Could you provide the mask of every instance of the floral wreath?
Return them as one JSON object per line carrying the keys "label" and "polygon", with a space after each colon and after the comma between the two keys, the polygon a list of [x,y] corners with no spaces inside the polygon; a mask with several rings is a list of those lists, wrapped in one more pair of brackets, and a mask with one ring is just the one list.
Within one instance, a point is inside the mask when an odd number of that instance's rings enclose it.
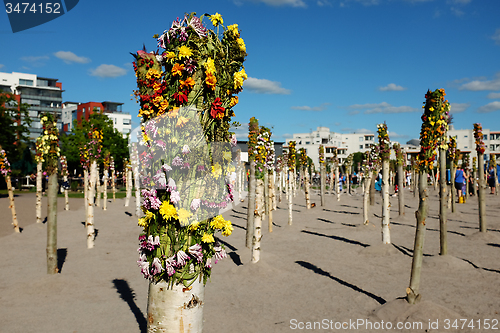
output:
{"label": "floral wreath", "polygon": [[478,154],[484,154],[485,150],[485,145],[483,139],[482,127],[480,123],[475,123],[473,124],[474,128],[474,135],[476,147],[476,150]]}
{"label": "floral wreath", "polygon": [[59,139],[58,137],[59,133],[57,127],[57,121],[53,113],[46,113],[41,116],[40,122],[42,125],[42,135],[39,136],[36,141],[36,153],[35,158],[38,163],[42,162],[47,162],[46,171],[51,175],[57,168],[57,162],[60,156]]}

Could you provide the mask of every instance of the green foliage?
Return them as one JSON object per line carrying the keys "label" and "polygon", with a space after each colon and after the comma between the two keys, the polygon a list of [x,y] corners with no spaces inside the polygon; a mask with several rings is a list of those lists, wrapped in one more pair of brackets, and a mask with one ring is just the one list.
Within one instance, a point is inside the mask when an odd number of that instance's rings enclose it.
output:
{"label": "green foliage", "polygon": [[108,151],[116,162],[115,169],[120,171],[123,167],[123,159],[129,159],[128,138],[123,138],[122,133],[118,132],[113,126],[113,121],[104,114],[100,113],[94,109],[94,113],[89,116],[89,121],[83,120],[79,126],[75,120],[71,133],[60,136],[61,142],[61,155],[66,155],[68,162],[68,169],[71,175],[72,170],[77,169],[77,173],[84,172],[80,162],[80,149],[87,140],[87,135],[93,124],[95,129],[102,129],[103,141],[102,139],[103,155]]}
{"label": "green foliage", "polygon": [[13,164],[22,159],[23,153],[29,140],[29,128],[31,124],[31,121],[28,110],[29,105],[25,104],[18,104],[13,94],[7,93],[0,93],[0,145],[5,150],[11,164]]}

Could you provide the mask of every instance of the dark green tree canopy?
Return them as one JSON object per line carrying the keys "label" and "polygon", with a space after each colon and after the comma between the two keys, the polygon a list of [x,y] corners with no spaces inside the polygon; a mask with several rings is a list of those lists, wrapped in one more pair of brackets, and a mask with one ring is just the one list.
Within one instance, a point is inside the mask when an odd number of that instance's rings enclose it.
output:
{"label": "dark green tree canopy", "polygon": [[11,164],[21,160],[25,149],[28,145],[29,139],[29,129],[31,122],[28,110],[29,105],[25,104],[19,104],[16,100],[14,94],[0,92],[0,144],[6,152],[8,158]]}

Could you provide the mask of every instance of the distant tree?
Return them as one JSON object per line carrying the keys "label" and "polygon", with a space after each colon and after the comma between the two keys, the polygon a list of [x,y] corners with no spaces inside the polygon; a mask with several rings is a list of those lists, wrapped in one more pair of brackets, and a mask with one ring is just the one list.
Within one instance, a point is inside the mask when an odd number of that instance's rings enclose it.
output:
{"label": "distant tree", "polygon": [[29,141],[29,129],[31,122],[28,109],[29,105],[24,103],[20,105],[13,94],[0,92],[0,143],[14,168],[16,162],[22,159],[24,150],[27,146],[27,142]]}
{"label": "distant tree", "polygon": [[66,156],[68,161],[68,169],[71,170],[77,169],[79,173],[82,168],[80,162],[80,148],[87,140],[86,136],[91,129],[92,125],[96,128],[102,129],[103,138],[102,143],[103,149],[108,152],[113,157],[116,164],[115,169],[120,170],[123,168],[122,161],[129,158],[128,138],[123,138],[122,133],[118,132],[113,126],[113,121],[104,114],[100,113],[94,109],[94,113],[90,115],[89,120],[83,120],[78,125],[75,119],[73,129],[69,134],[61,136],[61,154]]}

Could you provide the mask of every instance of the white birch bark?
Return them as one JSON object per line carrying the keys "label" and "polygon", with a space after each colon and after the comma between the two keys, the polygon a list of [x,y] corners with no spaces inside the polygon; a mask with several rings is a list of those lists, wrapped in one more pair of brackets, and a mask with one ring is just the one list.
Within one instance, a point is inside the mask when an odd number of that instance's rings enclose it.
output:
{"label": "white birch bark", "polygon": [[382,192],[383,196],[382,213],[382,242],[385,244],[391,244],[390,233],[390,204],[389,199],[390,201],[389,190],[389,160],[385,158],[382,162]]}
{"label": "white birch bark", "polygon": [[97,161],[92,161],[91,165],[88,195],[87,210],[86,228],[87,232],[87,248],[90,249],[94,247],[95,232],[94,227],[94,197],[96,184],[97,172]]}
{"label": "white birch bark", "polygon": [[260,259],[260,253],[261,251],[260,244],[262,236],[262,216],[265,210],[264,205],[264,184],[262,179],[256,179],[256,191],[254,223],[254,230],[252,242],[252,256],[251,263],[257,263]]}
{"label": "white birch bark", "polygon": [[296,197],[297,193],[297,186],[298,188],[297,181],[297,176],[296,171],[297,170],[293,169],[293,180],[292,184],[293,192],[293,196]]}
{"label": "white birch bark", "polygon": [[293,195],[293,191],[291,188],[293,181],[289,178],[292,178],[294,173],[292,170],[289,170],[288,173],[288,177],[287,181],[288,187],[288,225],[292,225],[293,220],[292,213],[292,208],[293,204],[292,203]]}
{"label": "white birch bark", "polygon": [[[69,201],[68,194],[68,190],[65,186],[64,192],[65,198],[65,210],[69,210]],[[68,178],[67,175],[64,175],[63,178],[63,182],[66,184],[68,182]]]}
{"label": "white birch bark", "polygon": [[132,190],[132,172],[131,168],[127,167],[126,170],[126,190],[125,207],[127,207],[129,206]]}
{"label": "white birch bark", "polygon": [[273,230],[272,226],[273,220],[273,214],[272,212],[274,209],[273,205],[274,201],[274,178],[272,172],[270,175],[269,173],[268,190],[268,195],[269,193],[268,202],[268,231],[271,233]]}
{"label": "white birch bark", "polygon": [[36,223],[40,223],[42,222],[41,217],[41,210],[42,202],[41,204],[42,198],[42,176],[43,178],[42,171],[42,162],[38,162],[40,163],[37,163],[37,167],[36,188]]}
{"label": "white birch bark", "polygon": [[136,216],[141,216],[141,205],[140,186],[140,182],[139,167],[137,163],[134,167],[134,180],[135,192],[136,212]]}
{"label": "white birch bark", "polygon": [[89,173],[87,169],[84,169],[84,197],[86,216],[88,215],[88,193]]}
{"label": "white birch bark", "polygon": [[311,208],[310,197],[310,190],[309,177],[309,173],[306,167],[304,174],[304,181],[305,195],[306,205],[306,209],[310,209]]}
{"label": "white birch bark", "polygon": [[108,174],[108,170],[104,170],[103,179],[103,210],[107,210],[107,190]]}
{"label": "white birch bark", "polygon": [[[478,165],[478,172],[479,176],[478,185],[478,193],[477,191],[479,210],[479,226],[480,232],[487,232],[486,219],[485,191],[486,187],[485,181],[484,162],[484,154],[478,153],[478,159],[477,157]],[[467,193],[469,192],[467,189]]]}
{"label": "white birch bark", "polygon": [[334,174],[334,169],[331,165],[330,180],[330,194],[333,194],[334,188],[335,177]]}
{"label": "white birch bark", "polygon": [[12,217],[12,224],[16,233],[20,233],[20,229],[18,224],[16,211],[15,206],[13,189],[12,187],[10,175],[6,175],[5,178],[7,185],[9,200],[9,208],[11,209]]}
{"label": "white birch bark", "polygon": [[101,186],[99,174],[99,166],[97,166],[96,173],[96,177],[95,181],[96,183],[96,195],[95,206],[100,207],[101,193]]}
{"label": "white birch bark", "polygon": [[325,204],[325,200],[326,182],[326,167],[324,163],[320,165],[320,177],[321,185],[320,183],[321,202],[321,206],[324,206]]}
{"label": "white birch bark", "polygon": [[370,170],[369,169],[366,173],[365,180],[366,184],[367,184],[364,189],[363,205],[364,225],[367,225],[369,222],[369,216],[368,218],[369,212],[369,206],[370,186],[373,174],[374,173]]}
{"label": "white birch bark", "polygon": [[339,172],[339,168],[337,163],[335,166],[335,186],[337,197],[337,201],[340,201],[340,189]]}
{"label": "white birch bark", "polygon": [[276,190],[276,186],[275,186],[277,174],[274,169],[271,178],[271,192],[272,206],[272,210],[276,210],[277,209]]}
{"label": "white birch bark", "polygon": [[111,176],[112,180],[111,181],[112,185],[113,201],[114,203],[116,200],[116,182],[115,175],[115,171],[113,168]]}
{"label": "white birch bark", "polygon": [[150,281],[149,288],[147,311],[148,325],[147,332],[151,333],[156,332],[168,333],[191,332],[202,332],[203,326],[203,308],[205,301],[204,293],[205,289],[204,284],[197,279],[189,288],[185,288],[182,283],[171,287],[164,280],[156,283]]}

